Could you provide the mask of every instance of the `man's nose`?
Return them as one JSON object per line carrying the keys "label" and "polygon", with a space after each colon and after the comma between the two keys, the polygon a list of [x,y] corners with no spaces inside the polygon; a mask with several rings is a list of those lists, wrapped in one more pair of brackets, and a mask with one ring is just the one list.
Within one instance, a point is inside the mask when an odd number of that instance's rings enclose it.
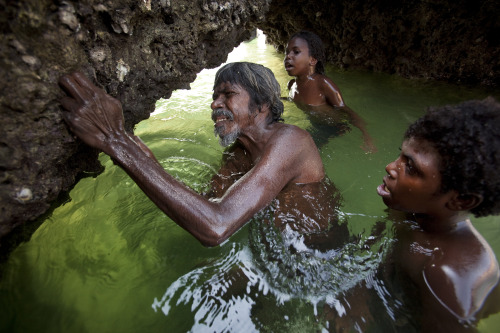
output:
{"label": "man's nose", "polygon": [[211,109],[214,110],[218,108],[222,108],[223,106],[223,101],[221,97],[218,97],[214,99],[211,104]]}

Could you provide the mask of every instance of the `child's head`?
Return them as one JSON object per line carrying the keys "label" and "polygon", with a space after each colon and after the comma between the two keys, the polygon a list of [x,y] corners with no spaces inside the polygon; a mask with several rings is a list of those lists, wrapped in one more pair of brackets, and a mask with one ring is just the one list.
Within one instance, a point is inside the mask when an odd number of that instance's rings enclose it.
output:
{"label": "child's head", "polygon": [[325,57],[325,51],[323,43],[321,39],[315,34],[311,32],[305,31],[301,31],[296,33],[290,37],[290,41],[294,38],[300,38],[306,41],[309,49],[309,55],[316,59],[317,63],[315,68],[315,72],[319,74],[324,74],[325,69],[324,68],[324,64],[326,60]]}
{"label": "child's head", "polygon": [[472,100],[453,106],[429,108],[428,112],[409,127],[404,136],[406,140],[412,138],[429,142],[436,150],[441,158],[440,172],[442,177],[441,189],[443,193],[454,190],[461,194],[465,195],[474,193],[482,196],[483,200],[479,205],[469,211],[477,217],[500,214],[500,173],[498,172],[500,164],[500,104],[490,97],[483,100]]}

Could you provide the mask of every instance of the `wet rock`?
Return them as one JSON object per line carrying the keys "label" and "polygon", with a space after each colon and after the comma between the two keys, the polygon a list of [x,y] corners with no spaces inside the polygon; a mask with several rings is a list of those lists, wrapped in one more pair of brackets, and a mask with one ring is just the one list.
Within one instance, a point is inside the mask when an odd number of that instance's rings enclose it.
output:
{"label": "wet rock", "polygon": [[316,32],[326,45],[328,61],[338,67],[358,69],[368,69],[379,72],[396,73],[407,78],[419,78],[436,79],[462,83],[498,86],[500,82],[500,49],[499,45],[500,21],[500,7],[496,1],[480,0],[437,1],[431,0],[412,1],[408,0],[396,2],[372,0],[353,0],[331,1],[324,0],[306,1],[273,0],[265,21],[258,26],[267,36],[269,42],[276,45],[277,49],[284,50],[289,36],[302,29]]}
{"label": "wet rock", "polygon": [[[132,130],[135,124],[149,117],[157,100],[163,97],[168,98],[173,90],[187,88],[202,68],[212,68],[221,64],[233,48],[250,36],[253,26],[268,9],[269,0],[244,0],[208,1],[92,0],[75,1],[27,0],[21,2],[0,0],[0,27],[2,31],[0,38],[0,141],[0,237],[10,232],[13,228],[42,214],[62,191],[67,191],[73,186],[79,174],[102,170],[97,159],[98,152],[85,146],[71,134],[62,119],[58,100],[64,95],[56,83],[60,76],[75,70],[82,71],[123,103],[127,130]],[[228,29],[229,22],[239,28]],[[208,5],[209,13],[202,7]]]}

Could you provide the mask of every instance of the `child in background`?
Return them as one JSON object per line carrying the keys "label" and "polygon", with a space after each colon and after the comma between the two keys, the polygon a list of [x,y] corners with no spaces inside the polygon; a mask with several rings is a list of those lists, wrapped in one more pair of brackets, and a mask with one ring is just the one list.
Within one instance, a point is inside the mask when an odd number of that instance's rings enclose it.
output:
{"label": "child in background", "polygon": [[481,101],[470,101],[457,105],[431,109],[422,117],[409,127],[405,134],[400,156],[386,167],[387,174],[377,191],[389,208],[413,214],[413,219],[396,223],[396,247],[393,253],[396,266],[417,288],[413,287],[422,307],[422,332],[457,332],[471,329],[474,322],[498,310],[498,297],[499,265],[490,246],[474,227],[468,217],[470,213],[476,217],[500,214],[500,174],[498,170],[500,163],[500,104],[491,97]]}
{"label": "child in background", "polygon": [[296,77],[288,82],[289,98],[300,108],[306,112],[313,124],[326,124],[331,129],[337,127],[338,134],[341,134],[347,130],[342,124],[348,122],[361,130],[364,142],[363,149],[368,152],[375,152],[376,150],[371,138],[366,129],[364,120],[356,113],[345,105],[339,89],[331,79],[324,75],[325,50],[321,39],[315,34],[304,30],[293,35],[290,39],[287,46],[284,62],[285,69],[290,76]]}

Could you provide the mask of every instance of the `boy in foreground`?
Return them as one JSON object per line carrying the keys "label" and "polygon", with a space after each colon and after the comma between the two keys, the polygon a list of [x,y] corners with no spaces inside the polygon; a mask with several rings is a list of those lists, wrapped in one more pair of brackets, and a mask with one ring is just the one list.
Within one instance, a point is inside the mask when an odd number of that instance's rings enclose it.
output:
{"label": "boy in foreground", "polygon": [[413,218],[396,224],[396,245],[394,256],[397,266],[416,286],[416,291],[422,307],[422,332],[453,332],[470,330],[476,321],[496,311],[491,305],[498,307],[498,284],[500,275],[498,263],[490,246],[474,227],[468,216],[480,217],[500,214],[500,175],[497,170],[500,163],[500,104],[491,97],[481,101],[470,101],[457,105],[432,109],[408,128],[405,134],[400,156],[386,167],[387,174],[377,191],[389,208],[413,214]]}

